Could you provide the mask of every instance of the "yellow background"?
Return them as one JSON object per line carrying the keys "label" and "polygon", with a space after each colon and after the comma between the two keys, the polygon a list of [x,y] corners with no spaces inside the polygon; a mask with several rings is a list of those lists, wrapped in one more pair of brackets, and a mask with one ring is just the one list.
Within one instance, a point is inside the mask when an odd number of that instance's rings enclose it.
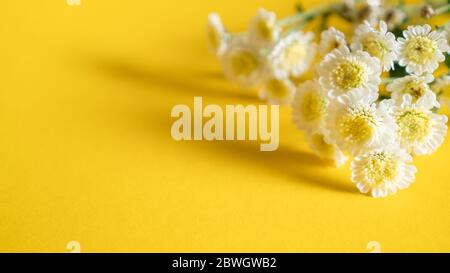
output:
{"label": "yellow background", "polygon": [[65,245],[72,240],[80,242],[82,252],[100,251],[201,252],[215,251],[274,252],[347,251],[365,252],[368,241],[378,241],[383,251],[450,251],[450,174],[449,165],[450,143],[448,139],[434,155],[414,159],[419,171],[413,187],[385,199],[375,199],[359,194],[349,180],[349,165],[336,169],[324,164],[310,153],[301,134],[291,122],[290,108],[281,110],[281,143],[278,152],[261,153],[257,142],[175,142],[170,135],[170,110],[176,104],[193,104],[193,96],[203,96],[204,104],[257,104],[256,90],[245,90],[224,81],[217,61],[207,53],[205,42],[205,23],[208,12],[217,11],[232,31],[243,31],[258,7],[266,7],[283,16],[293,13],[294,1],[218,0],[192,1],[120,0],[81,0],[81,6],[68,6],[65,0],[3,1],[0,15],[0,131],[0,251],[68,252]]}

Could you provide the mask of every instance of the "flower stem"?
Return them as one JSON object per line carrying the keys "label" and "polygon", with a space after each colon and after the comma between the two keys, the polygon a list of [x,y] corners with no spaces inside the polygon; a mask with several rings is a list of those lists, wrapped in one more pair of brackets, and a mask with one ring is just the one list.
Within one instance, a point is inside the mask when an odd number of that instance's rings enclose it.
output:
{"label": "flower stem", "polygon": [[291,25],[283,35],[286,36],[290,34],[299,30],[303,29],[303,28],[307,23],[313,19],[315,18],[313,17],[308,17],[310,18],[305,18],[305,20],[298,23],[294,25]]}
{"label": "flower stem", "polygon": [[319,15],[329,12],[331,10],[337,6],[334,4],[329,4],[331,5],[322,6],[318,7],[305,12],[300,13],[289,17],[284,18],[278,21],[277,24],[282,27],[288,27],[295,24],[304,22],[306,21],[307,22]]}
{"label": "flower stem", "polygon": [[435,14],[437,15],[449,12],[450,10],[450,4],[445,4],[447,5],[444,5],[435,9]]}
{"label": "flower stem", "polygon": [[381,83],[385,85],[388,84],[392,83],[394,80],[398,78],[399,77],[386,77],[388,78],[383,78]]}

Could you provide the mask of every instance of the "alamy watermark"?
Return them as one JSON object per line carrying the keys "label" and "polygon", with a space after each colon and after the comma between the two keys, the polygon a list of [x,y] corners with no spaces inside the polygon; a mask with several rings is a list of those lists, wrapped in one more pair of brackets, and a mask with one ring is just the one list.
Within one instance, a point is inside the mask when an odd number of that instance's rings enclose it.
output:
{"label": "alamy watermark", "polygon": [[278,149],[279,143],[279,105],[226,105],[224,108],[218,105],[211,104],[203,107],[202,97],[194,97],[194,103],[193,110],[187,105],[176,105],[172,108],[171,117],[177,118],[172,125],[171,130],[171,135],[173,139],[178,141],[183,140],[230,141],[237,140],[241,140],[260,141],[260,151],[273,151]]}

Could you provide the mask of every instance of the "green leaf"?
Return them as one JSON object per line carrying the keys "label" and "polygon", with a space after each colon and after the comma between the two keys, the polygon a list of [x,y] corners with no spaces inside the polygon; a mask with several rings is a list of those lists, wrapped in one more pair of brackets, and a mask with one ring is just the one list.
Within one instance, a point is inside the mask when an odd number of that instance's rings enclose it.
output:
{"label": "green leaf", "polygon": [[378,98],[379,101],[386,100],[386,99],[390,99],[392,97],[389,95],[380,94]]}
{"label": "green leaf", "polygon": [[445,63],[448,68],[450,68],[450,54],[449,53],[445,53],[445,58],[446,56],[445,61]]}
{"label": "green leaf", "polygon": [[395,63],[394,68],[394,70],[391,70],[389,73],[391,78],[398,78],[406,76],[408,74],[405,69],[405,67],[399,66],[398,63]]}
{"label": "green leaf", "polygon": [[402,37],[403,35],[403,30],[400,28],[398,27],[394,29],[393,28],[392,33],[397,37]]}
{"label": "green leaf", "polygon": [[320,32],[321,32],[327,28],[328,24],[328,20],[331,14],[331,12],[327,12],[323,14],[321,18],[320,25]]}

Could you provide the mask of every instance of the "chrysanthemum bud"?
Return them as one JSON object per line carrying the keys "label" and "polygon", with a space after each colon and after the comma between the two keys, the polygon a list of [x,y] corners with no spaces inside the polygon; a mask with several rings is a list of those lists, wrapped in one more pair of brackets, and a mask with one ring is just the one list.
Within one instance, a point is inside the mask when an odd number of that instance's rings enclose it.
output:
{"label": "chrysanthemum bud", "polygon": [[429,19],[435,15],[435,11],[434,10],[430,5],[426,5],[423,7],[422,8],[420,12],[421,16],[422,17],[426,19]]}
{"label": "chrysanthemum bud", "polygon": [[402,10],[398,9],[391,9],[384,12],[384,20],[388,26],[388,29],[391,30],[395,29],[397,27],[402,24],[406,17],[406,15]]}

